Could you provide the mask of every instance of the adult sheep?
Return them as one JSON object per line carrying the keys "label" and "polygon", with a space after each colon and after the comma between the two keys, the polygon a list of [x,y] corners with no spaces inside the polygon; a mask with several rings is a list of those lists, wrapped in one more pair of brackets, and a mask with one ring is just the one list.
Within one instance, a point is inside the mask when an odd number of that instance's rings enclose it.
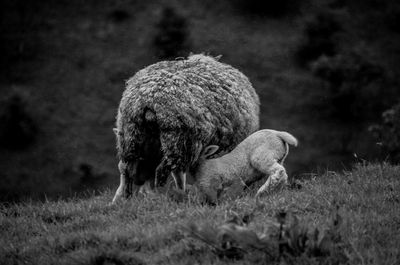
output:
{"label": "adult sheep", "polygon": [[122,96],[118,111],[115,131],[117,139],[117,148],[119,161],[120,183],[113,200],[114,202],[124,195],[127,197],[138,192],[140,187],[147,181],[151,184],[162,185],[171,174],[178,186],[184,189],[186,181],[186,172],[195,166],[204,147],[214,144],[220,146],[219,153],[230,151],[240,142],[259,128],[259,99],[248,78],[235,68],[220,62],[215,58],[200,54],[189,56],[186,60],[162,61],[142,69],[127,81],[127,86]]}

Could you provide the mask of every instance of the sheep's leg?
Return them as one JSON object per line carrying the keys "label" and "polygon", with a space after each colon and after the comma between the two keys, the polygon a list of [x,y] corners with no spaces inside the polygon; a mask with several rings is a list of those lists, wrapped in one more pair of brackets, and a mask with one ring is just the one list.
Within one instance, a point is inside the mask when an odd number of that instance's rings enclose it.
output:
{"label": "sheep's leg", "polygon": [[163,158],[159,165],[157,167],[155,171],[155,175],[154,184],[156,187],[165,185],[166,181],[167,181],[167,177],[165,177],[165,174],[166,160],[167,159]]}
{"label": "sheep's leg", "polygon": [[181,188],[184,192],[186,189],[186,172],[179,171],[177,172],[172,171],[171,174],[173,178],[177,189]]}
{"label": "sheep's leg", "polygon": [[120,174],[120,184],[116,192],[112,201],[112,203],[114,203],[120,199],[122,196],[123,198],[124,193],[127,188],[126,177],[126,163],[119,161],[118,166],[118,167]]}
{"label": "sheep's leg", "polygon": [[136,162],[132,162],[128,164],[129,168],[124,172],[128,173],[126,175],[125,198],[129,198],[133,196],[132,195],[136,196],[138,194],[139,190],[143,183],[138,179],[138,174],[137,176],[139,163],[137,160]]}
{"label": "sheep's leg", "polygon": [[125,189],[126,184],[125,179],[125,174],[122,174],[121,172],[120,177],[120,184],[116,192],[112,201],[112,204],[116,203],[116,201],[118,201],[123,195],[123,193]]}
{"label": "sheep's leg", "polygon": [[112,204],[116,202],[122,197],[128,198],[132,196],[133,192],[135,195],[139,191],[140,185],[137,185],[133,183],[134,176],[136,175],[137,171],[137,167],[138,163],[134,162],[131,166],[132,166],[131,171],[132,176],[129,176],[129,173],[127,169],[127,163],[120,161],[118,165],[119,170],[120,174],[120,184],[116,192],[112,201]]}
{"label": "sheep's leg", "polygon": [[[168,178],[169,174],[171,174],[176,186],[181,189],[186,190],[186,172],[182,168],[182,162],[185,153],[196,151],[192,150],[185,143],[189,140],[186,138],[189,136],[178,131],[168,131],[160,133],[160,139],[161,147],[164,156],[160,166],[166,164],[168,169],[169,169],[168,174],[156,174],[157,182],[158,183],[166,182]],[[177,166],[177,168],[171,168],[171,164]],[[158,178],[161,176],[161,179]]]}
{"label": "sheep's leg", "polygon": [[282,184],[287,184],[288,180],[288,176],[287,176],[285,168],[277,162],[272,165],[272,167],[268,170],[270,175],[267,180],[259,189],[256,194],[256,196],[258,196],[267,191],[275,189],[277,187]]}
{"label": "sheep's leg", "polygon": [[172,175],[175,185],[175,186],[178,190],[179,187],[178,182],[178,178],[174,172],[171,172],[171,177]]}

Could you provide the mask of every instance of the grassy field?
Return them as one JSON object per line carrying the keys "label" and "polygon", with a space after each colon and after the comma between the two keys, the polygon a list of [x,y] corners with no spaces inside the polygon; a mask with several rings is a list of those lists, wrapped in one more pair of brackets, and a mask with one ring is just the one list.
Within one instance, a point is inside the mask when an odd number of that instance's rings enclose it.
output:
{"label": "grassy field", "polygon": [[383,164],[361,164],[342,174],[331,172],[297,182],[288,189],[262,197],[260,201],[254,200],[252,191],[235,201],[223,202],[215,206],[201,205],[194,195],[182,202],[164,194],[155,194],[136,198],[109,206],[113,191],[84,199],[12,204],[3,204],[0,209],[0,264],[253,264],[400,264],[400,167]]}

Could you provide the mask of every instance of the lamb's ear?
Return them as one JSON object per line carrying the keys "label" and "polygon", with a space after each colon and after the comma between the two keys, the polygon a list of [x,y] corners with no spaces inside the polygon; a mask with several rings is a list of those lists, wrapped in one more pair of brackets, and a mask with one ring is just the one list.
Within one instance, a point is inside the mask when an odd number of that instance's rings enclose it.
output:
{"label": "lamb's ear", "polygon": [[202,153],[202,157],[206,159],[216,153],[219,148],[219,146],[215,145],[210,145],[206,147],[205,147]]}

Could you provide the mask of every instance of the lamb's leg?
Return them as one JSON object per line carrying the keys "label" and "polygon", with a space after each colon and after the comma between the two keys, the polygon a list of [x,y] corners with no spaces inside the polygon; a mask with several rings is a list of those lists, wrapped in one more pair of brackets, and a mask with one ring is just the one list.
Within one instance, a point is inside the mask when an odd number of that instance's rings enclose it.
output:
{"label": "lamb's leg", "polygon": [[288,182],[288,176],[287,176],[285,168],[277,162],[272,165],[272,166],[269,170],[269,177],[265,183],[260,187],[256,194],[256,196],[258,196],[267,191],[272,190],[283,184],[287,184]]}
{"label": "lamb's leg", "polygon": [[[260,146],[255,150],[251,156],[250,161],[252,167],[261,173],[262,178],[267,177],[266,181],[258,191],[257,196],[266,191],[271,190],[277,186],[282,183],[287,183],[288,178],[285,169],[282,165],[278,163],[274,156],[275,154],[273,150],[268,150],[268,146]],[[244,180],[246,184],[253,181],[257,181],[259,179],[250,180],[246,179],[248,180]]]}
{"label": "lamb's leg", "polygon": [[154,193],[152,186],[150,181],[146,181],[144,185],[140,186],[139,191],[139,193],[144,194],[149,194]]}
{"label": "lamb's leg", "polygon": [[268,146],[264,146],[262,145],[260,146],[254,150],[250,157],[250,164],[254,169],[260,173],[261,174],[247,174],[245,177],[244,175],[242,180],[243,180],[246,185],[250,185],[255,182],[260,180],[263,178],[268,178],[270,174],[270,170],[276,162],[275,158],[274,157],[274,153],[269,150],[268,151]]}

